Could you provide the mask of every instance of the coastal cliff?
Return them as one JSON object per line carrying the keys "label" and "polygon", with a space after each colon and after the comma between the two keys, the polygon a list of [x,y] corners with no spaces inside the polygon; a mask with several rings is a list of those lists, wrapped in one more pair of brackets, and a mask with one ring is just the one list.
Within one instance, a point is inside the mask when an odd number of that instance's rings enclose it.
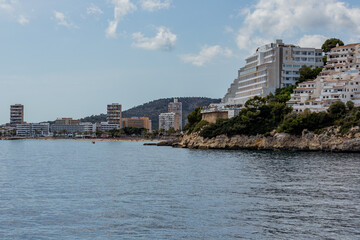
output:
{"label": "coastal cliff", "polygon": [[269,136],[261,135],[252,136],[240,135],[229,137],[222,135],[212,138],[203,138],[197,133],[193,133],[189,135],[184,135],[180,143],[173,145],[177,147],[196,149],[229,149],[238,150],[242,149],[257,150],[280,150],[303,151],[315,151],[338,152],[360,152],[360,127],[353,127],[347,134],[341,136],[339,127],[329,127],[319,134],[305,130],[302,132],[301,136],[297,136],[284,133],[278,133],[274,130]]}

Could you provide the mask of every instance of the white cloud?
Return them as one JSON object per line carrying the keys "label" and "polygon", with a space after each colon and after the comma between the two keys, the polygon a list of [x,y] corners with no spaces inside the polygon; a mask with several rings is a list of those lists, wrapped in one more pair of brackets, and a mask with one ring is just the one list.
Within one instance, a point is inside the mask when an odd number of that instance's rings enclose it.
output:
{"label": "white cloud", "polygon": [[87,9],[87,14],[90,15],[99,15],[103,14],[103,12],[99,7],[92,3],[91,4]]}
{"label": "white cloud", "polygon": [[133,34],[132,36],[135,41],[137,41],[132,44],[134,47],[150,50],[158,50],[171,51],[174,46],[177,39],[177,36],[171,32],[168,28],[162,26],[157,28],[157,33],[155,37],[151,38],[144,37],[143,33],[138,32]]}
{"label": "white cloud", "polygon": [[68,28],[78,28],[78,26],[73,23],[67,19],[67,18],[64,13],[56,11],[54,11],[54,15],[56,20],[57,20],[58,25],[64,26]]}
{"label": "white cloud", "polygon": [[163,9],[167,9],[169,8],[171,4],[171,0],[141,0],[141,6],[143,10],[152,12],[153,11]]}
{"label": "white cloud", "polygon": [[187,63],[191,63],[196,66],[203,66],[214,58],[218,56],[221,56],[230,57],[233,55],[231,50],[227,48],[223,48],[218,45],[214,45],[216,46],[206,46],[202,47],[201,51],[197,55],[193,54],[187,54],[180,56],[183,61]]}
{"label": "white cloud", "polygon": [[299,40],[298,45],[302,47],[306,47],[321,48],[322,44],[328,39],[328,37],[321,35],[305,35]]}
{"label": "white cloud", "polygon": [[[243,27],[239,29],[237,37],[237,44],[240,49],[248,49],[252,51],[258,42],[271,41],[278,38],[291,37],[298,33],[315,32],[341,33],[347,31],[360,37],[360,8],[353,8],[342,1],[338,0],[259,0],[255,6],[242,11],[242,13],[245,17]],[[318,41],[320,37],[314,38],[313,39]]]}
{"label": "white cloud", "polygon": [[109,25],[107,29],[106,30],[106,36],[109,37],[116,38],[116,32],[118,24],[126,15],[136,10],[137,9],[135,5],[129,0],[112,0],[112,2],[114,5],[114,20],[110,21],[109,20]]}
{"label": "white cloud", "polygon": [[20,15],[19,14],[18,21],[21,25],[25,25],[29,23],[29,22],[28,18],[24,17],[26,16]]}
{"label": "white cloud", "polygon": [[3,10],[7,11],[9,12],[14,10],[14,5],[17,4],[17,1],[13,0],[0,0],[0,9]]}
{"label": "white cloud", "polygon": [[233,28],[229,26],[225,26],[225,32],[228,33],[234,33],[235,32]]}
{"label": "white cloud", "polygon": [[6,15],[12,20],[16,20],[19,24],[24,25],[28,24],[29,23],[29,19],[22,14],[21,13],[20,8],[21,10],[21,5],[18,0],[0,0],[0,15]]}

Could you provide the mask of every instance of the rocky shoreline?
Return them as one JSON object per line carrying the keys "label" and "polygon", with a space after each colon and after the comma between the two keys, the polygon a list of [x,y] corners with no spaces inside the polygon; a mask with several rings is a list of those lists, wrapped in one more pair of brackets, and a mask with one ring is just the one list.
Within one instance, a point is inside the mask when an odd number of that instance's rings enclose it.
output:
{"label": "rocky shoreline", "polygon": [[174,147],[196,149],[216,149],[239,150],[270,150],[274,151],[278,150],[291,151],[313,151],[336,152],[360,152],[360,127],[353,127],[348,133],[341,135],[339,127],[331,127],[324,130],[322,133],[318,134],[304,130],[301,136],[296,136],[284,133],[278,133],[274,130],[269,136],[261,135],[251,136],[239,135],[228,137],[225,135],[221,135],[210,139],[199,136],[198,133],[193,133],[189,135],[184,135],[179,143],[172,143],[173,148]]}

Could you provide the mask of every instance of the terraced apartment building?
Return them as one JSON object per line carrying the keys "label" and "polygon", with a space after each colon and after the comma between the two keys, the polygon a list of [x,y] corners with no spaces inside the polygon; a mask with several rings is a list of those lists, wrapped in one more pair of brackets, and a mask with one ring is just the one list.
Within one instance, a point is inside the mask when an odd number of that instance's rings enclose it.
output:
{"label": "terraced apartment building", "polygon": [[294,91],[290,100],[287,104],[293,107],[295,112],[302,112],[307,108],[311,111],[315,112],[326,111],[331,104],[337,101],[341,101],[345,103],[352,100],[356,106],[360,106],[360,43],[338,46],[332,49],[327,59],[327,63],[320,75],[313,81],[302,82]]}
{"label": "terraced apartment building", "polygon": [[305,48],[293,45],[284,44],[281,40],[259,47],[254,54],[246,59],[246,64],[238,72],[238,76],[233,82],[222,100],[222,104],[226,106],[242,106],[246,101],[255,96],[259,96],[264,97],[271,93],[274,93],[276,89],[295,84],[299,78],[299,69],[304,65],[314,68],[323,66],[322,55],[322,50],[314,48]]}

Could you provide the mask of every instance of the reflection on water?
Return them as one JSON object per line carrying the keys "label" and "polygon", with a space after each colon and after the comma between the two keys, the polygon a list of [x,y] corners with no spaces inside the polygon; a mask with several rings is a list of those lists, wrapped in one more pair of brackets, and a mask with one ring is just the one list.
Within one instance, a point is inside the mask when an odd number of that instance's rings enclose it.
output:
{"label": "reflection on water", "polygon": [[100,142],[95,145],[88,142],[44,141],[1,141],[0,146],[0,239],[221,239],[360,239],[360,154],[296,153],[237,151],[206,151],[152,147],[145,147],[137,143]]}

